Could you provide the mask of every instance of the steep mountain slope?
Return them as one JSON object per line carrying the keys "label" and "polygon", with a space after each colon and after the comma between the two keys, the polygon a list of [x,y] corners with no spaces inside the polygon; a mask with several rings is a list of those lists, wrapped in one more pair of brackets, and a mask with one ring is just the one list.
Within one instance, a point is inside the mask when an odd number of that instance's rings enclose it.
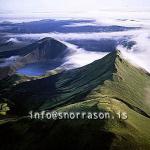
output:
{"label": "steep mountain slope", "polygon": [[42,39],[38,41],[23,48],[11,51],[7,51],[3,52],[0,53],[0,58],[7,58],[13,56],[19,55],[20,56],[24,56],[28,55],[32,53],[42,54],[41,57],[41,59],[53,59],[55,58],[62,53],[64,53],[64,51],[67,47],[65,45],[58,41],[52,38],[48,37],[43,39]]}
{"label": "steep mountain slope", "polygon": [[141,112],[141,113],[149,115],[149,109],[147,105],[145,105],[147,91],[146,89],[150,87],[150,76],[142,70],[136,68],[130,64],[120,56],[120,52],[116,51],[116,52],[111,53],[103,58],[81,68],[63,72],[63,73],[50,77],[43,78],[41,79],[23,83],[16,86],[10,90],[10,94],[6,93],[7,97],[9,95],[8,99],[20,104],[19,108],[23,107],[23,110],[40,109],[49,109],[68,104],[74,103],[82,100],[96,99],[100,97],[108,97],[117,99],[122,101],[132,106],[136,110]]}
{"label": "steep mountain slope", "polygon": [[[4,75],[4,72],[2,77],[0,74],[0,79],[1,79],[7,76],[7,75],[15,73],[16,70],[28,64],[34,63],[39,62],[37,63],[48,61],[58,61],[63,63],[63,59],[66,54],[68,53],[67,48],[67,46],[60,42],[52,38],[45,38],[43,39],[38,41],[23,48],[15,50],[10,51],[0,52],[0,58],[10,58],[11,56],[11,62],[10,59],[8,65],[6,65],[0,66],[0,73],[4,71],[2,70],[8,70]],[[18,57],[14,57],[14,56],[20,56]],[[9,74],[6,73],[9,72]],[[8,61],[7,59],[6,62]]]}
{"label": "steep mountain slope", "polygon": [[[0,92],[2,98],[14,103],[10,113],[21,116],[21,118],[16,120],[5,120],[1,121],[0,130],[1,137],[0,138],[1,143],[0,149],[23,149],[25,150],[30,149],[34,150],[49,149],[53,147],[57,149],[64,147],[67,149],[75,149],[73,148],[84,150],[86,149],[93,150],[98,148],[104,150],[123,150],[128,149],[135,150],[148,150],[150,147],[150,133],[149,129],[150,121],[150,108],[148,96],[150,85],[150,77],[148,73],[141,69],[135,67],[122,58],[120,51],[116,51],[109,54],[103,58],[81,68],[63,72],[59,74],[45,77],[38,79],[16,84],[11,86],[3,86]],[[33,120],[22,118],[22,116],[27,115],[29,110],[54,110],[58,112],[108,112],[111,114],[111,118],[91,120],[93,119],[66,120]],[[124,119],[118,117],[118,112],[122,113],[126,113],[128,118]],[[6,85],[7,80],[3,81],[2,85]],[[8,142],[10,143],[8,147]]]}

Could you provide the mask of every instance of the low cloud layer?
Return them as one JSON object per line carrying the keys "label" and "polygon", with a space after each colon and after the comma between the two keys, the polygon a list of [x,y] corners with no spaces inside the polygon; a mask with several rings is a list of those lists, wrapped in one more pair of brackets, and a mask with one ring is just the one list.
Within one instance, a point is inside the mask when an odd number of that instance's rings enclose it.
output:
{"label": "low cloud layer", "polygon": [[144,68],[145,69],[150,72],[150,58],[149,60],[150,52],[150,33],[148,32],[142,32],[141,34],[135,35],[136,36],[132,39],[136,42],[136,46],[135,44],[131,49],[128,49],[124,47],[121,45],[118,46],[118,49],[121,50],[126,59],[128,59],[132,63],[139,66]]}
{"label": "low cloud layer", "polygon": [[[98,33],[70,33],[66,34],[58,33],[52,33],[34,34],[14,35],[12,36],[18,37],[22,37],[23,39],[27,39],[29,38],[37,40],[46,37],[52,37],[62,41],[73,40],[95,40],[99,41],[102,39],[119,39],[123,37],[129,37],[129,41],[134,41],[135,43],[135,45],[130,49],[127,48],[122,45],[118,45],[117,49],[121,50],[127,59],[128,59],[133,63],[138,65],[144,68],[148,71],[150,72],[150,58],[149,60],[150,52],[150,34],[149,30],[144,29],[142,30],[124,31],[120,32]],[[70,56],[70,60],[74,61],[75,60],[79,63],[77,64],[85,65],[97,59],[101,58],[100,56],[99,58],[99,53],[90,52],[85,50],[80,49],[76,47],[76,49],[78,49],[74,55]],[[85,58],[85,62],[81,62],[84,60],[81,58]],[[102,56],[106,55],[101,53],[100,55]]]}
{"label": "low cloud layer", "polygon": [[[108,32],[93,32],[87,33],[89,32],[83,33],[59,33],[53,32],[49,33],[33,34],[10,34],[6,35],[12,38],[16,37],[20,37],[24,40],[31,39],[37,40],[46,37],[52,37],[62,41],[77,40],[94,40],[99,41],[102,39],[113,39],[117,40],[121,38],[126,38],[130,41],[134,41],[135,42],[134,46],[133,46],[129,48],[119,43],[117,47],[117,49],[121,50],[125,58],[129,60],[133,63],[145,69],[150,72],[150,58],[149,60],[150,52],[150,13],[148,12],[115,12],[102,11],[100,12],[97,11],[93,12],[88,12],[84,13],[84,12],[68,14],[64,19],[77,18],[87,19],[87,18],[96,20],[92,24],[91,22],[81,23],[75,23],[68,25],[68,27],[72,27],[97,26],[107,26],[114,25],[128,27],[139,27],[139,29],[128,30],[124,31]],[[106,53],[98,52],[90,52],[80,48],[76,47],[72,48],[75,49],[66,59],[66,64],[73,63],[77,66],[82,66],[102,57],[102,56],[106,55]],[[59,21],[60,14],[52,14],[51,17],[53,18],[57,18]],[[49,14],[47,13],[45,17],[46,18],[48,18]],[[44,18],[42,15],[41,18],[43,17]]]}
{"label": "low cloud layer", "polygon": [[114,32],[104,32],[96,33],[98,32],[89,33],[85,32],[87,33],[48,33],[32,34],[11,34],[7,36],[12,37],[21,37],[25,39],[37,39],[35,40],[41,39],[45,37],[52,37],[57,39],[66,41],[67,40],[77,40],[75,39],[80,40],[99,40],[104,38],[108,39],[106,38],[120,38],[124,36],[134,36],[134,34],[138,34],[139,32],[139,34],[145,32],[145,30],[132,30],[130,31]]}
{"label": "low cloud layer", "polygon": [[100,59],[106,55],[108,53],[100,52],[93,52],[87,51],[83,49],[78,47],[75,45],[65,42],[62,42],[66,45],[67,45],[69,51],[70,51],[69,55],[65,58],[65,62],[62,66],[66,68],[67,69],[69,69],[81,67],[93,62],[94,61]]}

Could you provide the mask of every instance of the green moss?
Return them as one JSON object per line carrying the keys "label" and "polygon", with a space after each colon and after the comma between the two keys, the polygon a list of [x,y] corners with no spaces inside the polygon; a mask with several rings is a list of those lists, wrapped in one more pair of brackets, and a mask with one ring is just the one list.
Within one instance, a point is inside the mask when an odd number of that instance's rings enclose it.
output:
{"label": "green moss", "polygon": [[[7,146],[9,141],[13,139],[13,141],[10,145],[14,148],[24,150],[29,149],[33,150],[48,149],[52,147],[59,148],[65,147],[71,149],[86,149],[91,150],[99,148],[106,150],[122,150],[126,149],[135,150],[146,150],[150,149],[150,133],[149,128],[150,122],[149,118],[150,114],[150,109],[148,96],[150,87],[150,78],[149,74],[141,69],[135,67],[122,58],[120,52],[117,51],[109,54],[103,58],[81,68],[62,72],[55,75],[55,72],[51,75],[35,78],[29,81],[22,82],[24,79],[16,79],[10,82],[10,80],[3,80],[7,86],[2,87],[3,89],[0,94],[4,98],[10,99],[15,105],[14,109],[15,109],[17,115],[26,115],[31,110],[56,110],[62,112],[79,112],[83,111],[90,112],[108,111],[115,117],[114,119],[94,120],[59,120],[53,121],[43,120],[41,121],[24,119],[20,119],[16,121],[8,121],[7,123],[3,123],[0,127],[0,140],[4,144],[0,145],[0,149],[11,149]],[[126,120],[118,118],[117,113],[119,112],[124,112],[129,116]],[[12,133],[7,136],[4,133]]]}
{"label": "green moss", "polygon": [[10,110],[10,108],[9,108],[7,103],[0,103],[0,115],[6,115],[8,113],[6,112]]}

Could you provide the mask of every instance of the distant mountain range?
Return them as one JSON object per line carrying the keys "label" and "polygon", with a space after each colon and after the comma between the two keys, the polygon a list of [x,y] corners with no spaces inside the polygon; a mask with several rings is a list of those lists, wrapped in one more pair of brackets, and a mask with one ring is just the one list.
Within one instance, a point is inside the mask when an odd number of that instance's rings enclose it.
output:
{"label": "distant mountain range", "polygon": [[9,51],[10,51],[23,48],[24,47],[25,47],[30,44],[33,43],[33,40],[23,40],[22,38],[12,37],[7,37],[6,34],[0,34],[0,52]]}
{"label": "distant mountain range", "polygon": [[[5,150],[13,149],[18,150],[22,149],[27,150],[27,149],[36,150],[58,148],[89,150],[99,149],[106,150],[123,150],[128,149],[135,150],[148,150],[150,147],[150,130],[149,132],[150,118],[149,91],[150,87],[150,74],[144,70],[134,66],[124,59],[120,51],[117,50],[107,55],[103,58],[83,67],[58,73],[52,74],[38,78],[31,78],[18,75],[12,75],[0,81],[0,95],[1,103],[6,103],[10,108],[9,113],[0,122],[0,142],[1,140],[0,149]],[[38,111],[47,110],[55,110],[59,112],[110,112],[115,117],[114,119],[94,120],[83,119],[77,120],[31,120],[25,117],[30,110]],[[47,41],[47,38],[38,42],[38,46],[32,45],[35,48],[28,48],[26,52],[19,52],[23,57],[28,55],[35,60],[40,60],[39,56],[44,59],[55,58],[57,57],[57,48],[63,56],[66,46],[62,44],[54,45],[58,42],[52,39]],[[116,117],[118,112],[126,112],[128,117],[126,120],[121,119]],[[56,49],[52,51],[47,51],[52,44]]]}
{"label": "distant mountain range", "polygon": [[[0,23],[0,26],[3,27],[0,31],[2,33],[30,33],[46,33],[50,32],[69,33],[82,33],[89,32],[87,33],[98,32],[110,32],[125,31],[130,30],[139,29],[139,27],[130,27],[115,25],[101,25],[96,23],[95,20],[89,20],[82,19],[76,20],[61,20],[53,19],[55,20],[50,19],[46,19],[46,20],[33,21],[29,22],[17,23],[12,23],[6,22]],[[91,25],[90,25],[87,23],[96,24],[95,26]],[[79,25],[76,26],[76,24],[81,24],[81,26]],[[86,25],[82,26],[82,23],[84,24]]]}

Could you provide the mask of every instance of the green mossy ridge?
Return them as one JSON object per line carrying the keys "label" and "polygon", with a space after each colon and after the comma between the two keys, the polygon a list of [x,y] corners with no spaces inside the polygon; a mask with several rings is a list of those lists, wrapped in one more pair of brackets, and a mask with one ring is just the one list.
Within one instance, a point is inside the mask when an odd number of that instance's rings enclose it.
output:
{"label": "green mossy ridge", "polygon": [[[123,120],[116,117],[114,120],[110,119],[102,120],[49,120],[35,120],[21,119],[17,121],[13,122],[11,121],[0,126],[0,131],[2,144],[0,145],[0,149],[4,149],[4,148],[8,150],[14,147],[19,150],[20,149],[26,150],[30,148],[30,149],[35,150],[55,148],[60,148],[64,147],[67,149],[75,148],[83,150],[85,149],[92,150],[98,147],[102,149],[109,150],[123,150],[127,149],[134,150],[148,150],[150,147],[150,136],[149,126],[150,122],[149,118],[143,116],[129,108],[128,106],[121,102],[115,99],[105,98],[97,100],[91,100],[69,105],[56,110],[59,112],[74,112],[83,111],[90,112],[107,111],[111,112],[115,116],[119,109],[123,112],[127,112],[128,116],[128,120]],[[13,139],[13,142],[8,145],[7,144],[10,139]],[[7,137],[4,133],[8,132]]]}
{"label": "green mossy ridge", "polygon": [[76,69],[63,72],[55,75],[42,77],[26,82],[20,83],[3,93],[2,92],[2,97],[10,99],[17,104],[17,112],[23,110],[23,114],[31,110],[31,109],[36,110],[51,109],[78,102],[96,98],[98,97],[105,96],[117,98],[143,111],[149,115],[149,105],[145,105],[146,97],[146,89],[150,87],[150,76],[144,71],[133,66],[125,60],[122,57],[119,51],[116,51],[109,54],[103,58],[81,68]]}
{"label": "green mossy ridge", "polygon": [[1,85],[1,97],[4,98],[11,99],[15,105],[14,109],[16,114],[24,115],[31,110],[43,110],[47,109],[60,111],[63,112],[73,112],[84,111],[88,112],[97,111],[110,111],[115,116],[118,111],[125,112],[128,114],[128,119],[124,120],[116,118],[114,120],[110,119],[104,120],[58,120],[54,121],[42,120],[43,121],[23,119],[13,120],[11,119],[0,121],[0,140],[2,144],[0,144],[0,149],[4,149],[8,150],[13,148],[16,150],[25,150],[29,149],[33,150],[50,149],[51,147],[60,148],[64,147],[67,148],[86,149],[91,150],[99,148],[107,150],[122,150],[126,149],[137,150],[150,150],[150,134],[149,127],[150,123],[149,114],[148,90],[150,87],[150,78],[149,74],[142,70],[135,67],[123,59],[119,51],[117,51],[107,55],[103,58],[81,68],[62,72],[62,73],[50,76],[45,76],[41,78],[35,78],[35,80],[20,82],[18,84],[14,84],[18,79],[13,80],[9,85],[5,79],[5,86]]}

